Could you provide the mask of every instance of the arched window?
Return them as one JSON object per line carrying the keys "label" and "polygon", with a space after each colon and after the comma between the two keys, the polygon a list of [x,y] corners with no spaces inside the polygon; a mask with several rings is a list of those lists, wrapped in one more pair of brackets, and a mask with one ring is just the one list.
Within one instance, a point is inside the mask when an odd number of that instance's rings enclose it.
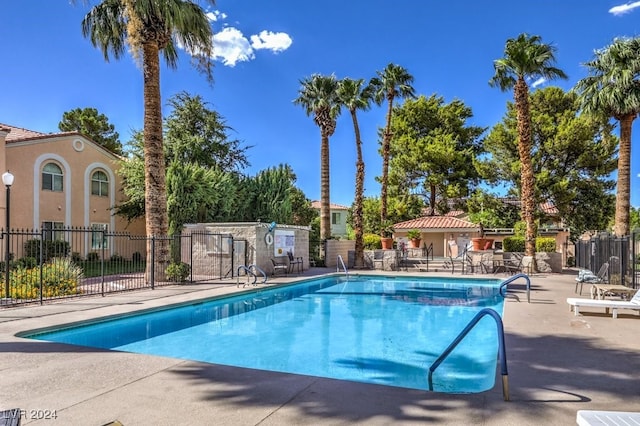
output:
{"label": "arched window", "polygon": [[91,194],[94,195],[107,197],[109,193],[108,189],[109,185],[108,175],[104,172],[99,170],[92,173],[91,184]]}
{"label": "arched window", "polygon": [[46,190],[62,192],[63,190],[63,175],[62,170],[57,164],[53,163],[47,163],[44,167],[42,173],[42,189]]}

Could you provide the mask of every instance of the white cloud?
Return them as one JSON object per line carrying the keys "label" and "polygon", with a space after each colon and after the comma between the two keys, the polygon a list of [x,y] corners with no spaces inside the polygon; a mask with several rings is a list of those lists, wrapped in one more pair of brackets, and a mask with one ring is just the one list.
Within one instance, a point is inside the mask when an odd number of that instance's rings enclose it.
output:
{"label": "white cloud", "polygon": [[535,88],[543,84],[547,81],[544,77],[541,77],[532,83],[532,87]]}
{"label": "white cloud", "polygon": [[628,13],[634,9],[638,7],[640,7],[640,1],[630,3],[626,3],[622,5],[615,6],[610,9],[609,8],[609,13],[613,14],[614,15],[622,15]]}
{"label": "white cloud", "polygon": [[233,67],[239,62],[249,61],[255,58],[254,51],[246,37],[236,28],[228,27],[219,32],[214,34],[213,41],[214,50],[213,59],[221,61],[225,65]]}
{"label": "white cloud", "polygon": [[215,11],[211,12],[207,12],[206,15],[210,22],[217,22],[218,20],[222,20],[226,19],[227,15],[226,14],[219,11]]}
{"label": "white cloud", "polygon": [[288,34],[280,32],[276,33],[264,30],[257,35],[251,35],[251,45],[255,50],[263,49],[267,49],[275,53],[278,53],[283,51],[290,47],[292,43],[292,39]]}
{"label": "white cloud", "polygon": [[245,62],[255,59],[255,50],[267,50],[275,53],[279,53],[289,48],[292,43],[292,39],[288,34],[281,32],[276,33],[271,31],[265,30],[256,35],[252,35],[248,38],[237,28],[230,26],[226,26],[222,21],[227,20],[227,15],[219,11],[206,12],[206,15],[210,22],[221,24],[225,27],[217,33],[214,29],[213,44],[214,51],[211,59],[222,62],[226,66],[234,67],[239,62]]}

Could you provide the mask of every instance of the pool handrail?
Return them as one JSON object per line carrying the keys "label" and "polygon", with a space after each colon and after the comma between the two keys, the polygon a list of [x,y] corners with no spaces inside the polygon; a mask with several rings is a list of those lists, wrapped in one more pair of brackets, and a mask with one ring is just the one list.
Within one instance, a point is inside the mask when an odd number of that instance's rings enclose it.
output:
{"label": "pool handrail", "polygon": [[506,297],[507,296],[503,293],[503,289],[507,287],[507,285],[519,278],[525,278],[527,285],[526,284],[527,298],[527,302],[530,303],[530,291],[531,283],[530,278],[527,274],[521,273],[519,273],[507,279],[501,283],[499,288],[499,292],[502,297]]}
{"label": "pool handrail", "polygon": [[263,278],[262,284],[263,283],[264,285],[267,281],[268,277],[265,271],[261,268],[255,264],[252,264],[247,267],[254,273],[252,274],[257,275],[254,271],[254,270],[259,272],[262,274]]}
{"label": "pool handrail", "polygon": [[243,287],[250,284],[256,285],[257,279],[257,277],[250,268],[245,265],[240,265],[237,269],[237,275],[236,273],[237,279],[237,287],[239,287],[239,285],[240,271],[243,270],[247,276],[253,276],[253,282],[251,283],[248,282],[243,285]]}
{"label": "pool handrail", "polygon": [[346,276],[348,277],[348,271],[346,266],[341,255],[339,253],[337,256],[337,268],[336,272],[340,272],[340,267],[339,269],[340,264],[341,264]]}
{"label": "pool handrail", "polygon": [[429,368],[428,378],[429,390],[433,392],[433,384],[432,377],[433,373],[444,360],[453,350],[485,315],[489,315],[493,317],[496,322],[499,344],[499,357],[501,369],[503,392],[503,397],[505,401],[509,401],[508,373],[505,344],[503,323],[501,317],[494,309],[488,308],[484,308],[476,315],[458,335],[454,340],[436,360]]}

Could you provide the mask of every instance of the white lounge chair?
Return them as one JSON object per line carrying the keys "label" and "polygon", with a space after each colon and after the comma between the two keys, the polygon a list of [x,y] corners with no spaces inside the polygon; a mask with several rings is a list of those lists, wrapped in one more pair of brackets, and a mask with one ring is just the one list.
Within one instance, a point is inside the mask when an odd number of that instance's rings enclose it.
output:
{"label": "white lounge chair", "polygon": [[579,307],[592,307],[605,308],[605,312],[608,314],[610,308],[612,311],[612,317],[617,319],[617,313],[618,309],[626,309],[635,310],[640,313],[640,290],[638,290],[630,301],[621,300],[603,300],[580,298],[567,298],[567,302],[573,309],[575,316],[579,315]]}
{"label": "white lounge chair", "polygon": [[609,263],[605,261],[602,265],[596,276],[592,271],[585,269],[580,270],[576,279],[576,283],[575,292],[578,293],[578,284],[580,287],[580,296],[582,293],[583,285],[586,281],[586,283],[601,283],[607,281],[608,270],[609,268]]}
{"label": "white lounge chair", "polygon": [[634,412],[601,411],[587,410],[579,410],[577,413],[577,424],[580,426],[590,426],[613,425],[636,425],[640,424],[640,413]]}

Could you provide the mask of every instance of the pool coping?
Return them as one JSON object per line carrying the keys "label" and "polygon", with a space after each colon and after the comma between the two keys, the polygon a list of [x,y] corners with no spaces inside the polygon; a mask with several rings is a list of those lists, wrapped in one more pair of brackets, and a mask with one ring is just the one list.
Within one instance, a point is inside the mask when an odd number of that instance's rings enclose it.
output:
{"label": "pool coping", "polygon": [[[44,419],[29,418],[29,410],[55,410],[62,424],[104,424],[117,419],[124,424],[234,424],[414,424],[425,423],[458,424],[575,424],[577,409],[630,411],[638,402],[640,382],[629,374],[640,369],[637,314],[622,313],[616,320],[594,311],[575,318],[564,299],[574,296],[575,270],[565,274],[536,275],[532,277],[531,304],[527,304],[521,286],[515,285],[505,303],[505,323],[511,402],[503,402],[499,376],[493,389],[479,394],[451,395],[313,377],[220,366],[160,357],[97,350],[20,338],[17,333],[63,323],[71,323],[106,315],[115,316],[144,309],[152,309],[217,296],[232,295],[238,291],[234,282],[177,286],[65,301],[45,305],[0,310],[0,344],[3,354],[0,358],[0,409],[25,408],[23,424],[44,424]],[[286,284],[296,278],[279,278],[273,284]],[[443,274],[409,273],[418,276],[437,276]]]}

